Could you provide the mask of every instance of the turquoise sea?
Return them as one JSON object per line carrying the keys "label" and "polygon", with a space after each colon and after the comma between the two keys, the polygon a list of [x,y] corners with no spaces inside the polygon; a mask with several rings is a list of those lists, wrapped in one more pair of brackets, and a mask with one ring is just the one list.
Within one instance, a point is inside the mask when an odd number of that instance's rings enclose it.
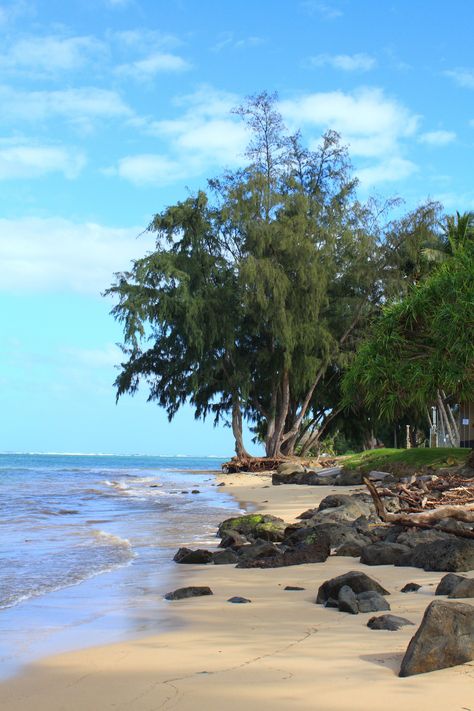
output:
{"label": "turquoise sea", "polygon": [[173,568],[172,557],[177,545],[201,544],[213,539],[217,522],[239,509],[238,505],[225,490],[215,487],[214,472],[219,471],[222,460],[213,458],[129,456],[29,453],[25,454],[0,454],[0,661],[4,671],[44,654],[84,645],[113,641],[138,632],[159,630],[166,618],[162,595],[168,591]]}

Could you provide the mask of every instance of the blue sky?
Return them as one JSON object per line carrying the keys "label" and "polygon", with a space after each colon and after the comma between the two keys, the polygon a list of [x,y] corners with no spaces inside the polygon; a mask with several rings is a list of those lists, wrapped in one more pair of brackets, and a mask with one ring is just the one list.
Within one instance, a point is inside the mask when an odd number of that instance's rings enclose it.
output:
{"label": "blue sky", "polygon": [[474,209],[472,169],[474,154],[474,56],[471,49],[474,6],[470,0],[393,0],[162,0],[83,0],[74,4],[57,0],[0,2],[0,319],[0,404],[1,408],[0,451],[135,452],[165,454],[231,454],[231,430],[195,422],[191,411],[183,410],[170,425],[157,406],[146,404],[144,394],[115,403],[113,387],[121,331],[108,314],[111,304],[99,295],[111,283],[112,275],[153,246],[150,235],[138,237],[155,213],[206,183],[205,179],[240,164],[247,137],[243,126],[229,111],[247,95],[266,89],[279,92],[281,110],[288,128],[301,128],[308,143],[314,145],[327,127],[338,130],[349,145],[362,195],[402,196],[408,209],[429,196],[442,201],[447,211]]}

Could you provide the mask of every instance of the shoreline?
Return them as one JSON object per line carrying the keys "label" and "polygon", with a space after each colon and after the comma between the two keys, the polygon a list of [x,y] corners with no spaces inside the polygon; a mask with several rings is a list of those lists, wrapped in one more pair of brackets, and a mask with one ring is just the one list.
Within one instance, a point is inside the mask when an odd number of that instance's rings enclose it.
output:
{"label": "shoreline", "polygon": [[[34,705],[37,711],[83,711],[87,709],[145,711],[156,709],[230,709],[259,709],[262,703],[270,703],[277,711],[293,708],[323,711],[378,711],[382,703],[386,711],[409,709],[443,711],[469,709],[474,687],[474,663],[404,679],[397,677],[400,661],[416,627],[407,627],[395,632],[369,630],[365,625],[371,614],[352,616],[314,604],[318,586],[327,579],[351,570],[362,570],[378,580],[392,593],[389,599],[394,614],[409,617],[417,626],[442,574],[427,573],[419,569],[388,566],[369,568],[353,558],[331,557],[324,563],[269,569],[237,569],[232,566],[177,565],[169,584],[176,586],[209,585],[214,596],[166,603],[172,629],[137,639],[66,653],[42,659],[0,684],[0,707],[6,711],[25,711]],[[241,508],[275,514],[291,524],[299,513],[318,504],[334,487],[284,486],[272,487],[270,476],[262,475],[216,475],[215,483],[226,483],[220,490],[231,494]],[[400,587],[411,581],[424,585],[417,594],[400,594]],[[233,595],[248,597],[252,604],[234,606],[226,601]],[[283,591],[286,584],[306,588],[297,592]],[[156,590],[159,598],[169,590]]]}

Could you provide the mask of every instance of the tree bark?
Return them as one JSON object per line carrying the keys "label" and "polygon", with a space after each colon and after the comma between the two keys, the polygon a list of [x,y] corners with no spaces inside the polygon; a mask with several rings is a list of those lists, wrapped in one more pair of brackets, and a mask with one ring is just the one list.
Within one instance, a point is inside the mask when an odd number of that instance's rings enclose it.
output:
{"label": "tree bark", "polygon": [[290,394],[289,375],[288,370],[284,370],[281,386],[280,401],[278,404],[278,396],[276,400],[275,415],[272,419],[271,424],[267,431],[266,444],[266,453],[268,457],[276,457],[280,455],[280,449],[282,441],[282,435],[284,430],[289,408],[290,400]]}
{"label": "tree bark", "polygon": [[246,450],[243,442],[243,438],[242,417],[240,401],[238,395],[234,395],[232,402],[232,429],[235,441],[235,452],[238,457],[250,457]]}

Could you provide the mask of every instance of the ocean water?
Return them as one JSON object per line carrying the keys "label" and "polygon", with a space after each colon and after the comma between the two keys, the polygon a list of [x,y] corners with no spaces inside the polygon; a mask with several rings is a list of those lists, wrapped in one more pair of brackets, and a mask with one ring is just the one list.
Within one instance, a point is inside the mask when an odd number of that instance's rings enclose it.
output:
{"label": "ocean water", "polygon": [[215,485],[213,472],[220,470],[221,460],[212,458],[178,458],[134,456],[31,454],[0,454],[0,661],[4,670],[15,662],[29,661],[42,654],[82,645],[115,640],[138,631],[157,630],[163,617],[162,596],[167,590],[173,568],[172,557],[177,546],[202,544],[214,539],[216,523],[238,510],[238,505],[230,495]]}

